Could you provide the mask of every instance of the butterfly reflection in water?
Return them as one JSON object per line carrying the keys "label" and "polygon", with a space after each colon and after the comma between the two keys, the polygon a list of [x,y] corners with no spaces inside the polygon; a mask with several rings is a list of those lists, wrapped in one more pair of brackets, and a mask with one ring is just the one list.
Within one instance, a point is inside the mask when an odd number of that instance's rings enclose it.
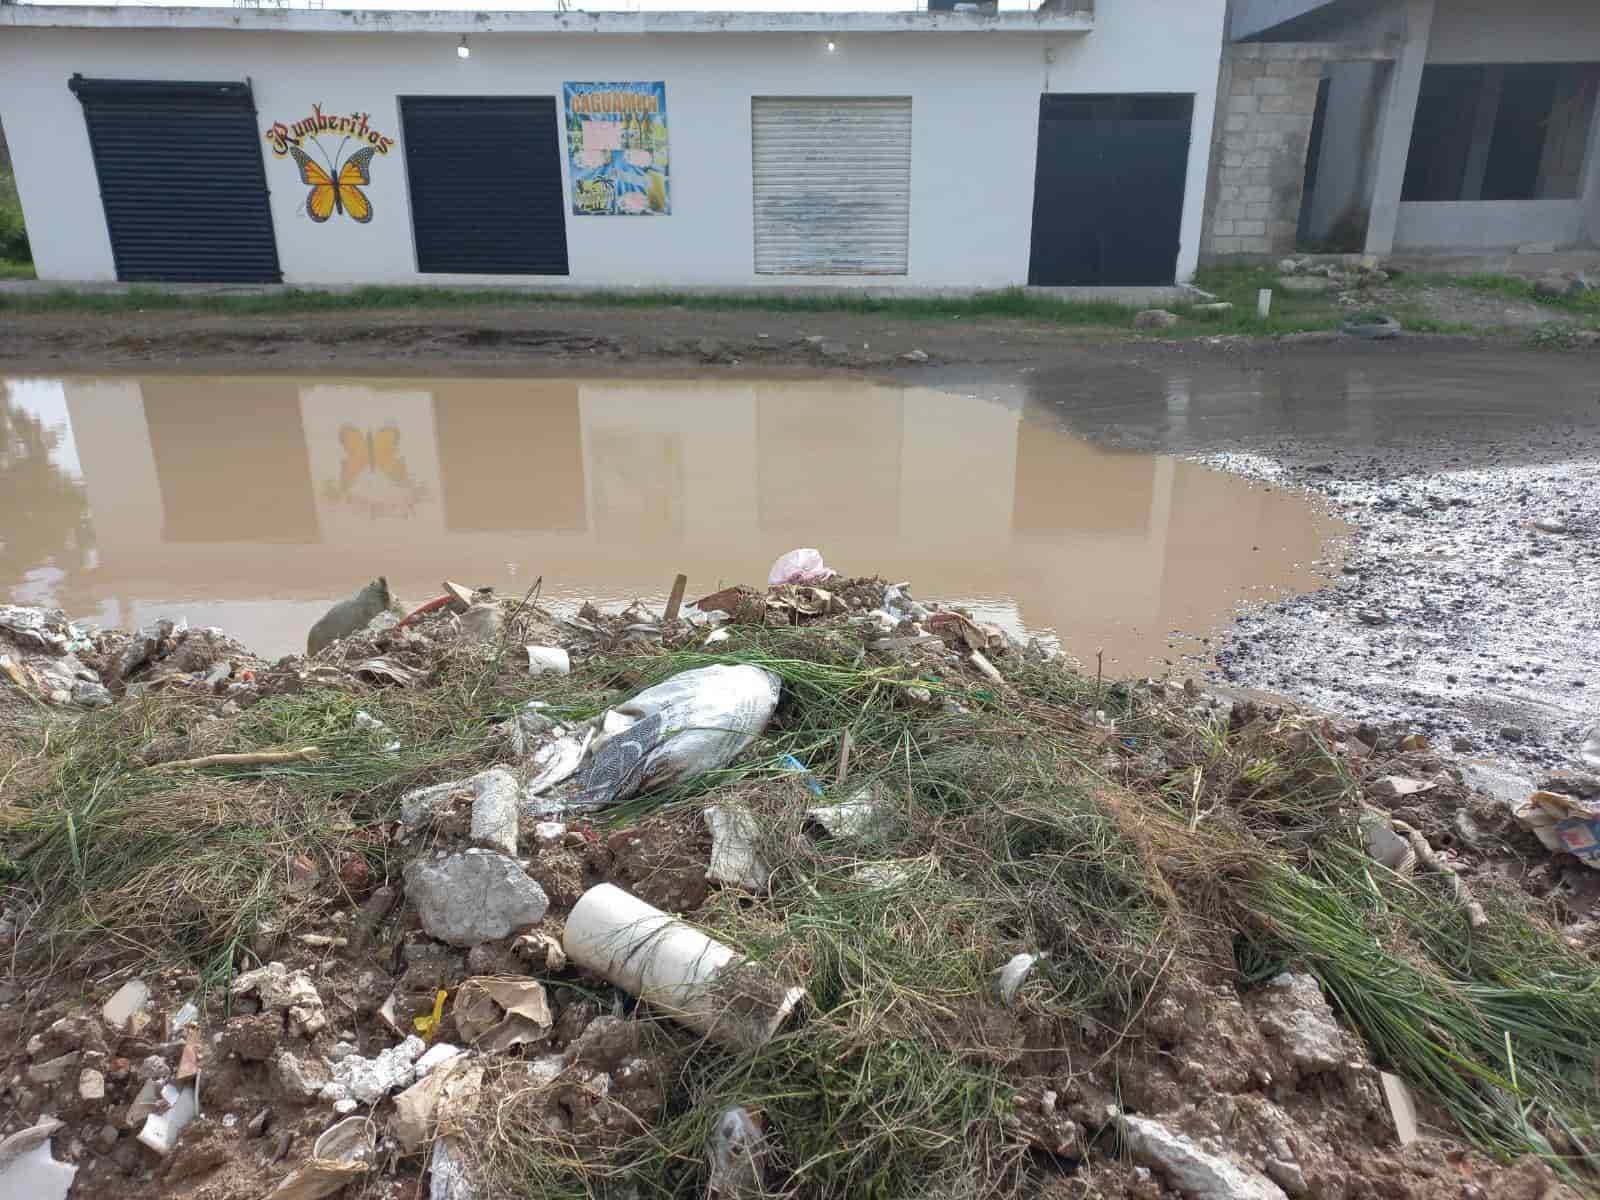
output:
{"label": "butterfly reflection in water", "polygon": [[371,222],[373,213],[372,201],[360,190],[360,185],[371,185],[369,166],[376,150],[369,146],[352,153],[340,163],[334,158],[335,169],[332,174],[298,147],[290,146],[290,152],[299,168],[301,180],[312,188],[305,203],[306,214],[315,222],[324,223],[336,212],[343,212],[359,223]]}
{"label": "butterfly reflection in water", "polygon": [[384,517],[406,517],[415,513],[418,503],[427,498],[427,488],[411,478],[400,449],[400,430],[391,424],[368,432],[351,425],[344,425],[339,430],[341,457],[338,485],[324,484],[324,495],[331,501],[373,519]]}

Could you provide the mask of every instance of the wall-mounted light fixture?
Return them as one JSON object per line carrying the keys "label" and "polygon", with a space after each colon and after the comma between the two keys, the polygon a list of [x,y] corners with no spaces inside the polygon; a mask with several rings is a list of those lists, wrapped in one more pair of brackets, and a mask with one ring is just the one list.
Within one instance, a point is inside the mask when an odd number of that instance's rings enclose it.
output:
{"label": "wall-mounted light fixture", "polygon": [[456,49],[457,56],[462,59],[466,59],[470,57],[471,50],[468,44],[466,35],[462,35],[460,42]]}
{"label": "wall-mounted light fixture", "polygon": [[837,48],[836,42],[830,39],[826,44],[826,48],[829,53],[835,52]]}

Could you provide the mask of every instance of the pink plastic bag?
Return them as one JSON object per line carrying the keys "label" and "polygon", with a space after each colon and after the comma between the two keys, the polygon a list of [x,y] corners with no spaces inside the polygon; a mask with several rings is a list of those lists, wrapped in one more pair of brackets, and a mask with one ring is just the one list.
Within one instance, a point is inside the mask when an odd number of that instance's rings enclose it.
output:
{"label": "pink plastic bag", "polygon": [[779,557],[773,564],[769,573],[769,587],[785,584],[808,584],[819,583],[837,574],[825,565],[821,552],[812,548],[802,548],[793,550]]}

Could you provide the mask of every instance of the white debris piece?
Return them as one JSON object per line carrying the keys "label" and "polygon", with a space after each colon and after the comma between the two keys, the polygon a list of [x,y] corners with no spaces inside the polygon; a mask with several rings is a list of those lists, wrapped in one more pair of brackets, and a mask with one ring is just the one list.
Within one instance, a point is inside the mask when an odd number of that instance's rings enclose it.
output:
{"label": "white debris piece", "polygon": [[1315,977],[1308,974],[1284,972],[1272,979],[1263,990],[1256,1014],[1258,1024],[1265,1035],[1279,1043],[1292,1063],[1304,1074],[1336,1070],[1346,1059],[1342,1030]]}
{"label": "white debris piece", "polygon": [[761,835],[761,824],[748,809],[736,804],[709,805],[703,812],[703,819],[712,837],[712,846],[705,879],[720,886],[743,888],[750,891],[764,890],[771,872],[757,855],[755,846]]}
{"label": "white debris piece", "polygon": [[577,772],[596,733],[591,727],[581,737],[571,734],[559,737],[543,746],[531,756],[532,773],[523,788],[524,797],[530,799],[537,797],[570,778]]}
{"label": "white debris piece", "polygon": [[127,981],[102,1007],[102,1018],[109,1027],[118,1031],[125,1030],[133,1016],[144,1008],[150,997],[150,988],[141,978]]}
{"label": "white debris piece", "polygon": [[64,1123],[52,1118],[13,1134],[0,1141],[0,1196],[8,1200],[65,1200],[72,1185],[78,1168],[72,1165],[55,1161],[51,1149],[51,1137]]}
{"label": "white debris piece", "polygon": [[180,1088],[169,1084],[162,1087],[162,1098],[168,1107],[165,1112],[153,1113],[146,1118],[143,1128],[137,1136],[140,1142],[164,1157],[170,1154],[183,1130],[198,1114],[197,1091],[193,1085]]}
{"label": "white debris piece", "polygon": [[1284,1191],[1264,1175],[1231,1160],[1204,1151],[1191,1139],[1155,1121],[1135,1116],[1121,1116],[1119,1122],[1124,1140],[1134,1161],[1160,1172],[1174,1189],[1189,1200],[1288,1200]]}
{"label": "white debris piece", "polygon": [[537,646],[525,646],[530,675],[549,673],[564,675],[570,674],[570,656],[566,650],[559,647]]}
{"label": "white debris piece", "polygon": [[387,1049],[370,1059],[355,1055],[344,1058],[333,1067],[333,1082],[322,1089],[322,1099],[336,1103],[348,1097],[362,1104],[374,1104],[396,1089],[409,1085],[416,1076],[415,1062],[427,1049],[421,1038],[412,1035],[397,1046]]}
{"label": "white debris piece", "polygon": [[437,1067],[467,1052],[460,1047],[447,1043],[441,1042],[428,1049],[415,1063],[415,1074],[419,1079],[424,1077]]}
{"label": "white debris piece", "polygon": [[313,1036],[328,1026],[322,1000],[310,976],[304,971],[290,972],[282,962],[273,961],[265,966],[236,977],[230,988],[231,995],[240,996],[256,993],[267,1011],[285,1011],[306,1037]]}
{"label": "white debris piece", "polygon": [[470,833],[473,843],[510,855],[516,855],[518,834],[518,789],[515,777],[505,770],[497,768],[485,771],[473,777],[474,797],[472,805]]}
{"label": "white debris piece", "polygon": [[1017,994],[1025,980],[1042,956],[1038,954],[1019,953],[1007,962],[998,972],[999,977],[997,987],[1001,999],[1008,1005],[1013,1004]]}
{"label": "white debris piece", "polygon": [[434,1143],[430,1174],[430,1200],[478,1200],[478,1193],[471,1181],[465,1165],[465,1156],[459,1145],[449,1138],[439,1138]]}

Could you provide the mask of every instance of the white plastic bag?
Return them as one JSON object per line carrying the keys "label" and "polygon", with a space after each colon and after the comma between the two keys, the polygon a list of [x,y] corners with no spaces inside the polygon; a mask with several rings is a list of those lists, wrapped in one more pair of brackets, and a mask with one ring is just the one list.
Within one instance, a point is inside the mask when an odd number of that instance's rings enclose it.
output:
{"label": "white plastic bag", "polygon": [[799,548],[784,554],[775,561],[769,572],[769,588],[785,584],[812,584],[821,582],[834,576],[836,572],[826,566],[820,551],[813,548]]}
{"label": "white plastic bag", "polygon": [[765,728],[777,705],[781,685],[777,675],[748,664],[717,664],[680,673],[607,711],[579,782],[579,806],[605,806],[726,765],[746,749]]}

